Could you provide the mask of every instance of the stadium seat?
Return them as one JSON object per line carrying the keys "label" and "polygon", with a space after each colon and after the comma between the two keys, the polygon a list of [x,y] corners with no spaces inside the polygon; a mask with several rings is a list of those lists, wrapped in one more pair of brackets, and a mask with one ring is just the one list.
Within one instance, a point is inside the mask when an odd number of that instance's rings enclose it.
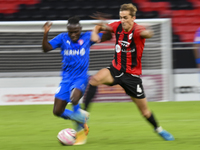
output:
{"label": "stadium seat", "polygon": [[193,7],[192,3],[182,0],[183,1],[171,1],[170,4],[170,9],[175,10],[189,10],[193,9]]}
{"label": "stadium seat", "polygon": [[151,4],[150,2],[142,2],[144,3],[139,3],[138,6],[139,6],[139,10],[145,12],[149,12],[153,11],[153,7],[152,9]]}
{"label": "stadium seat", "polygon": [[173,16],[172,21],[173,26],[182,25],[190,24],[190,20],[192,20],[190,18],[180,17],[174,17]]}
{"label": "stadium seat", "polygon": [[138,11],[136,14],[136,18],[139,19],[145,18],[144,17],[144,16],[142,12]]}
{"label": "stadium seat", "polygon": [[0,21],[4,21],[4,14],[2,13],[0,13]]}
{"label": "stadium seat", "polygon": [[181,35],[181,41],[184,42],[193,42],[194,40],[194,34],[192,33],[187,33],[189,34],[185,34]]}
{"label": "stadium seat", "polygon": [[173,34],[172,38],[172,42],[180,42],[180,38],[179,35]]}
{"label": "stadium seat", "polygon": [[196,0],[191,1],[193,0],[190,0],[190,1],[192,4],[194,9],[199,9],[200,7],[200,1]]}
{"label": "stadium seat", "polygon": [[21,21],[26,21],[31,19],[31,15],[28,14],[30,13],[18,12],[16,14],[15,12],[16,20]]}
{"label": "stadium seat", "polygon": [[190,17],[198,17],[199,16],[200,18],[200,9],[195,9],[191,10],[186,12],[188,13],[185,13],[185,16]]}
{"label": "stadium seat", "polygon": [[174,27],[173,28],[173,33],[177,34],[178,35],[183,34],[185,31],[185,27],[183,26],[176,26]]}
{"label": "stadium seat", "polygon": [[169,6],[170,7],[168,2],[157,2],[152,4],[151,2],[151,6],[153,10],[154,11],[160,11],[169,10]]}
{"label": "stadium seat", "polygon": [[4,19],[7,21],[14,21],[15,19],[15,18],[14,14],[4,14]]}
{"label": "stadium seat", "polygon": [[43,21],[45,17],[44,15],[40,14],[35,14],[30,16],[31,20],[32,20],[41,21],[39,20]]}
{"label": "stadium seat", "polygon": [[64,11],[62,10],[67,9],[67,6],[66,5],[62,5],[64,4],[60,2],[55,2],[57,3],[52,3],[53,7],[54,5],[53,10],[54,8],[57,12]]}
{"label": "stadium seat", "polygon": [[162,18],[172,18],[172,10],[162,10],[164,11],[159,11],[159,17]]}
{"label": "stadium seat", "polygon": [[153,11],[149,12],[143,13],[143,17],[146,18],[158,18],[159,15],[158,14],[156,11]]}
{"label": "stadium seat", "polygon": [[81,8],[81,6],[76,4],[78,3],[76,1],[72,1],[66,5],[68,10],[69,9],[72,11],[76,11],[76,10]]}
{"label": "stadium seat", "polygon": [[185,10],[172,10],[172,15],[173,19],[175,17],[181,17],[185,16],[186,12]]}
{"label": "stadium seat", "polygon": [[191,23],[192,25],[196,25],[200,26],[200,16],[196,16],[198,17],[193,17],[193,21]]}

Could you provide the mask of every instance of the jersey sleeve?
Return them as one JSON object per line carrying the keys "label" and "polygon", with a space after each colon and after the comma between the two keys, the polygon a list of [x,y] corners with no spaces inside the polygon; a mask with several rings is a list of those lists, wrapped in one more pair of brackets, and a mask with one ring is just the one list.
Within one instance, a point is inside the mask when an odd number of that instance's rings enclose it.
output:
{"label": "jersey sleeve", "polygon": [[194,41],[195,44],[200,44],[200,29],[199,27],[195,34]]}
{"label": "jersey sleeve", "polygon": [[143,26],[139,25],[137,25],[135,31],[135,36],[140,37],[140,33],[145,30],[147,29]]}
{"label": "jersey sleeve", "polygon": [[61,47],[62,43],[62,38],[63,34],[62,33],[58,35],[49,41],[49,42],[53,48],[53,49],[57,49],[55,48]]}

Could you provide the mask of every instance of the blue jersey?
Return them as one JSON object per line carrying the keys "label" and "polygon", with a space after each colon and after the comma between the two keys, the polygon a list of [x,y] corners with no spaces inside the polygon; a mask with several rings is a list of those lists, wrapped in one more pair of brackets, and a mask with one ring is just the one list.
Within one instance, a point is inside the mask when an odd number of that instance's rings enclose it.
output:
{"label": "blue jersey", "polygon": [[[70,37],[69,37],[68,33],[62,33],[57,36],[48,42],[52,45],[53,49],[55,49],[59,47],[61,48],[62,64],[62,72],[63,80],[69,80],[73,78],[81,77],[85,77],[89,75],[87,75],[89,64],[89,60],[90,46],[94,44],[94,42],[90,41],[91,35],[92,32],[84,32],[86,33],[81,33],[81,34],[79,38],[76,42],[71,41]],[[99,33],[100,38],[101,38],[103,34],[101,33]]]}

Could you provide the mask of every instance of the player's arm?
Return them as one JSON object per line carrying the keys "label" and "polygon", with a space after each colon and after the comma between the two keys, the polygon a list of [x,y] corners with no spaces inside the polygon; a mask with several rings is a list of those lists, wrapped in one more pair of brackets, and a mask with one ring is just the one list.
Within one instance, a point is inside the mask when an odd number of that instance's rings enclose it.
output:
{"label": "player's arm", "polygon": [[[98,24],[100,25],[96,25],[93,30],[92,33],[91,37],[91,41],[96,42],[103,42],[111,39],[112,38],[112,34],[111,31],[112,31],[110,27],[105,24]],[[102,36],[102,38],[100,38],[98,34],[100,31],[104,31],[104,32]]]}
{"label": "player's arm", "polygon": [[150,29],[146,29],[142,26],[138,26],[140,27],[138,28],[140,32],[140,37],[143,38],[151,38],[153,35],[153,31]]}
{"label": "player's arm", "polygon": [[44,32],[42,46],[43,52],[45,52],[45,53],[53,49],[53,48],[49,42],[48,41],[48,33],[52,25],[52,23],[46,22],[43,27],[44,28]]}

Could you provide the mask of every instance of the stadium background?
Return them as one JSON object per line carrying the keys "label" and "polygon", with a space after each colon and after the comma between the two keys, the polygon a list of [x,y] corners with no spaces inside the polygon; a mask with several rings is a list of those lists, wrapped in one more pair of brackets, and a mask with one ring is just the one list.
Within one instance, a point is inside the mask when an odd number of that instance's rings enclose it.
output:
{"label": "stadium background", "polygon": [[[179,42],[193,42],[195,32],[200,25],[200,1],[198,0],[139,0],[101,0],[86,0],[88,1],[80,0],[76,0],[72,1],[68,0],[1,0],[0,17],[0,21],[18,21],[59,20],[67,20],[70,16],[75,15],[79,16],[81,20],[90,20],[90,15],[97,11],[110,14],[112,19],[118,19],[118,12],[119,8],[122,3],[132,3],[137,6],[138,10],[136,15],[137,19],[158,18],[172,18],[172,32],[173,47],[191,47],[191,44],[179,44]],[[182,50],[176,51],[178,50],[173,51],[174,55],[174,64],[174,68],[195,68],[195,62],[193,58],[193,55],[190,50],[188,52],[185,48],[183,52]],[[4,35],[0,37],[0,44],[4,45],[9,42],[5,40]],[[184,61],[187,56],[187,63]],[[21,41],[16,41],[19,45]]]}
{"label": "stadium background", "polygon": [[[110,14],[112,19],[118,19],[118,13],[120,5],[124,3],[132,3],[137,6],[138,10],[136,15],[137,19],[172,18],[172,37],[173,67],[174,73],[180,72],[183,73],[187,72],[192,73],[197,72],[195,61],[193,54],[193,41],[195,32],[200,25],[200,1],[196,0],[141,0],[109,0],[111,1],[104,0],[98,1],[100,0],[76,0],[72,1],[66,0],[1,0],[0,17],[0,22],[9,21],[34,21],[57,20],[66,20],[71,16],[75,15],[79,16],[81,20],[91,20],[90,16],[97,11]],[[22,49],[23,45],[40,45],[42,40],[42,34],[35,33],[29,34],[20,33],[2,32],[0,38],[0,51],[13,51],[5,54],[1,52],[0,67],[1,73],[4,73],[1,81],[5,80],[5,73],[14,72],[14,76],[16,76],[18,72],[28,72],[34,74],[34,71],[42,71],[46,69],[51,72],[51,71],[60,71],[60,64],[59,55],[50,52],[48,55],[49,60],[44,61],[45,54],[35,52],[18,56],[18,51],[24,51],[27,49]],[[25,63],[17,64],[16,62],[22,61],[26,58],[31,66],[26,67],[27,61]],[[56,64],[55,67],[49,67],[46,65],[48,61],[52,61]],[[33,64],[36,57],[39,61],[40,59],[44,62],[38,62],[38,64]],[[29,46],[28,51],[33,51],[36,49]],[[49,33],[49,38],[50,38],[56,35]],[[110,53],[107,57],[111,57]]]}

